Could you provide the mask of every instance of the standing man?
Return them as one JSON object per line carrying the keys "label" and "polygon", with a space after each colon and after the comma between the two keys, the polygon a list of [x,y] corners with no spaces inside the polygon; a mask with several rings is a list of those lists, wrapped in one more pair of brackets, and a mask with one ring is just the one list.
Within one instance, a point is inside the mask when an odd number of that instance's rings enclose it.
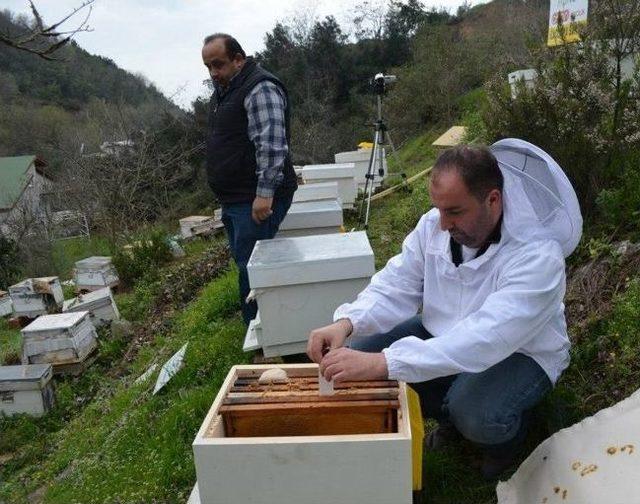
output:
{"label": "standing man", "polygon": [[[307,350],[327,380],[345,381],[388,378],[406,381],[419,393],[424,414],[439,421],[439,427],[428,436],[427,446],[435,451],[459,434],[483,449],[482,474],[490,480],[513,463],[527,433],[529,411],[544,397],[569,363],[569,343],[564,315],[565,257],[577,246],[582,223],[575,194],[558,165],[545,153],[525,141],[505,140],[509,149],[504,165],[526,159],[522,168],[501,168],[490,149],[464,146],[450,149],[439,156],[432,171],[428,193],[434,206],[405,239],[401,253],[391,259],[353,303],[342,305],[335,311],[333,324],[311,331]],[[557,187],[562,187],[576,205],[563,202]],[[350,349],[342,346],[351,335]],[[544,181],[535,187],[536,174]]]}
{"label": "standing man", "polygon": [[207,172],[209,184],[222,206],[222,220],[227,233],[232,255],[238,267],[240,298],[244,322],[248,324],[256,316],[257,308],[256,302],[246,303],[246,298],[250,291],[246,267],[256,241],[274,237],[290,206],[297,184],[290,153],[290,106],[286,89],[280,80],[259,66],[251,57],[247,57],[237,40],[230,35],[218,33],[205,37],[202,52],[202,59],[212,78],[214,90],[210,103],[207,139]]}

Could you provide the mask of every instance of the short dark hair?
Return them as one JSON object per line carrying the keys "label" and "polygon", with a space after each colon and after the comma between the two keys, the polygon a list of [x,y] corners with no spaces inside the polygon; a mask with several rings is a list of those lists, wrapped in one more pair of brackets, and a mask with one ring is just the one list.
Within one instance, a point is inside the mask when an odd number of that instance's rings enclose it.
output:
{"label": "short dark hair", "polygon": [[215,33],[204,38],[203,45],[206,45],[211,42],[217,39],[223,39],[227,56],[229,59],[233,60],[237,54],[241,55],[244,60],[247,57],[245,52],[237,40],[232,36],[228,34],[222,33]]}
{"label": "short dark hair", "polygon": [[432,169],[432,176],[448,170],[455,170],[461,177],[470,193],[480,201],[484,200],[492,189],[503,190],[504,180],[496,159],[487,147],[462,145],[454,147],[446,150],[439,155]]}

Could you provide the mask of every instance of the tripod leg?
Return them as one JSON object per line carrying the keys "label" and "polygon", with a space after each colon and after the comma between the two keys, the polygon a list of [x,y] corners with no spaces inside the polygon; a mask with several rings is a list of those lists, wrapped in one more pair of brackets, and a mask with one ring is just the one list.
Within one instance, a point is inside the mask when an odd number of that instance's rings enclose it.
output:
{"label": "tripod leg", "polygon": [[[396,163],[400,169],[401,165],[398,153],[395,147],[395,145],[389,132],[387,130],[387,137],[390,145],[392,149],[393,156]],[[402,179],[402,183],[404,187],[408,190],[410,190],[409,186],[407,183],[407,177],[405,172],[401,170],[400,175]]]}
{"label": "tripod leg", "polygon": [[[367,231],[370,212],[371,199],[373,192],[374,183],[375,177],[375,170],[373,164],[370,167],[370,173],[368,177],[368,182],[370,182],[368,186],[368,191],[366,194],[367,203],[366,206],[366,212],[365,216],[364,229]],[[375,140],[372,153],[374,161],[381,157],[380,140],[381,132],[376,132]]]}
{"label": "tripod leg", "polygon": [[[371,192],[370,190],[373,183],[372,179],[374,170],[374,166],[376,153],[376,146],[379,140],[379,132],[376,130],[374,137],[374,142],[365,179],[365,186],[363,196],[360,207],[358,222],[360,226],[363,222],[363,217],[365,217],[365,208],[366,200],[368,199],[367,195]],[[367,221],[368,219],[368,209],[367,211]],[[365,230],[366,228],[366,222],[365,224]]]}

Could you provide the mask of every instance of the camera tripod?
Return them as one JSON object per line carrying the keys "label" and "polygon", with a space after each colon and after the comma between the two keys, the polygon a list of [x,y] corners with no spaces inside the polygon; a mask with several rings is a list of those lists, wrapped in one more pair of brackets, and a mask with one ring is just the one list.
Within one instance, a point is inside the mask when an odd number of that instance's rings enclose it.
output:
{"label": "camera tripod", "polygon": [[[384,92],[384,81],[383,85],[376,89],[377,97],[377,116],[376,120],[373,124],[375,132],[373,146],[365,179],[365,185],[364,194],[360,206],[358,224],[367,230],[369,221],[371,200],[376,174],[376,170],[379,177],[384,177],[385,173],[384,166],[384,147],[388,144],[391,148],[397,165],[400,166],[400,161],[394,144],[382,115],[382,95]],[[401,172],[402,183],[406,190],[410,190],[405,172]]]}

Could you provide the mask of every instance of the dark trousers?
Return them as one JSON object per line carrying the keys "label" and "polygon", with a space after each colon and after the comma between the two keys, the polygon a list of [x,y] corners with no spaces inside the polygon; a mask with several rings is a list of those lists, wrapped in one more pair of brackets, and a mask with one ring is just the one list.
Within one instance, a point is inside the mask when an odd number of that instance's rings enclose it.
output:
{"label": "dark trousers", "polygon": [[257,315],[257,305],[255,301],[247,303],[245,301],[250,289],[247,271],[247,264],[257,240],[270,239],[274,237],[291,204],[292,197],[274,199],[272,207],[272,215],[257,225],[251,217],[252,209],[252,203],[222,204],[222,221],[225,227],[232,256],[239,270],[239,287],[240,301],[243,319],[246,325]]}
{"label": "dark trousers", "polygon": [[[444,423],[451,422],[465,438],[497,454],[517,448],[524,440],[527,432],[529,412],[553,386],[542,368],[531,358],[519,353],[515,353],[481,373],[462,373],[419,383],[408,384],[419,394],[424,416]],[[365,337],[355,337],[349,346],[354,349],[369,352],[379,352],[401,338],[412,335],[425,340],[433,337],[423,326],[419,315],[400,324],[388,332]]]}

